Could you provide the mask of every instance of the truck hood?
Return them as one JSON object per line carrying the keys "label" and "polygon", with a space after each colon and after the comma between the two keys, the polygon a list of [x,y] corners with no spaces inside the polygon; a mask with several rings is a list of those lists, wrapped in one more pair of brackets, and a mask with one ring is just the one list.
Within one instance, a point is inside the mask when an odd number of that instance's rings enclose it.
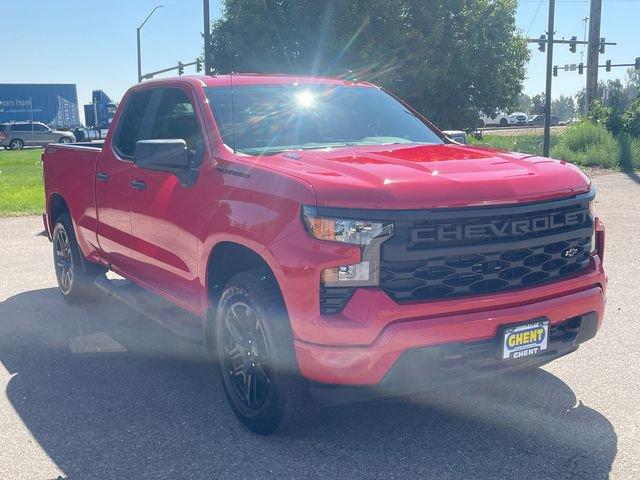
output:
{"label": "truck hood", "polygon": [[521,203],[546,200],[586,192],[590,186],[590,180],[578,168],[565,162],[534,156],[455,144],[438,145],[387,145],[287,152],[263,159],[271,167],[305,180],[313,186],[319,206],[377,209],[415,209]]}

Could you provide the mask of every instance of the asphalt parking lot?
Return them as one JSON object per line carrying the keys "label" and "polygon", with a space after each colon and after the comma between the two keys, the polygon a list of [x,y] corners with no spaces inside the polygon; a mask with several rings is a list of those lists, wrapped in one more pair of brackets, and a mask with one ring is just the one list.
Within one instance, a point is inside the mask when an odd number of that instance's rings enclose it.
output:
{"label": "asphalt parking lot", "polygon": [[410,398],[325,410],[312,426],[291,436],[260,437],[245,430],[232,415],[206,352],[183,342],[136,313],[108,298],[93,306],[69,306],[56,291],[49,242],[41,235],[41,218],[31,217],[0,220],[0,479],[43,479],[330,478],[494,479],[640,478],[640,339],[640,254],[636,243],[640,235],[640,179],[617,173],[593,177],[599,193],[597,208],[607,227],[606,266],[610,279],[606,318],[600,334],[577,352],[540,369],[445,389]]}

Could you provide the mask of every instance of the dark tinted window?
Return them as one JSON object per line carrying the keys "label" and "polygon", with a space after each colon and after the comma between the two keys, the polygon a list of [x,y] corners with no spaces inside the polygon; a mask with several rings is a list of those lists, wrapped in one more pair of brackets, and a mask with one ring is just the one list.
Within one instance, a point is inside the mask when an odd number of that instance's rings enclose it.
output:
{"label": "dark tinted window", "polygon": [[39,124],[34,124],[33,126],[33,130],[39,132],[47,132],[48,130],[48,129],[45,125]]}
{"label": "dark tinted window", "polygon": [[32,131],[32,127],[31,124],[15,124],[11,126],[11,131],[18,132],[28,132]]}
{"label": "dark tinted window", "polygon": [[188,148],[194,150],[198,148],[202,142],[202,136],[192,103],[187,94],[183,90],[176,88],[167,88],[162,91],[162,96],[149,138],[152,139],[182,139],[186,141]]}
{"label": "dark tinted window", "polygon": [[394,98],[378,88],[351,86],[319,85],[254,85],[235,87],[233,93],[233,116],[231,87],[210,87],[206,89],[224,142],[242,152],[250,154],[272,153],[289,149],[307,149],[353,145],[369,145],[403,143],[442,143],[441,139],[428,126]]}
{"label": "dark tinted window", "polygon": [[114,145],[119,154],[126,157],[133,157],[136,142],[141,139],[144,117],[151,98],[152,90],[143,90],[132,94],[127,103],[125,111],[119,122],[119,126]]}

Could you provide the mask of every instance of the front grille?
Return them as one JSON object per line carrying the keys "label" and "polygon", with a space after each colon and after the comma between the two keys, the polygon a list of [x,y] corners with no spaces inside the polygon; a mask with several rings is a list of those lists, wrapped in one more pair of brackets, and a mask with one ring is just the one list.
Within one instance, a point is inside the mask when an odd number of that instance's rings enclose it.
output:
{"label": "front grille", "polygon": [[580,271],[588,266],[593,220],[587,205],[593,195],[584,195],[571,200],[510,207],[487,207],[472,209],[443,210],[427,212],[417,218],[395,220],[395,235],[383,244],[380,274],[380,286],[396,301],[443,299],[478,294],[484,294],[528,287],[554,281]]}

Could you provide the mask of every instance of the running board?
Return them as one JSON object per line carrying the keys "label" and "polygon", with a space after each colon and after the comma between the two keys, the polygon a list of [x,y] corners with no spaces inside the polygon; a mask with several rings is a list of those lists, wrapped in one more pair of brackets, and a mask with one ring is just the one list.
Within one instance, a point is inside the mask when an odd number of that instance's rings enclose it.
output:
{"label": "running board", "polygon": [[168,301],[125,279],[108,279],[105,275],[100,275],[94,280],[95,285],[109,296],[118,300],[155,322],[175,335],[189,342],[204,345],[204,332],[201,322],[196,316],[192,315]]}

